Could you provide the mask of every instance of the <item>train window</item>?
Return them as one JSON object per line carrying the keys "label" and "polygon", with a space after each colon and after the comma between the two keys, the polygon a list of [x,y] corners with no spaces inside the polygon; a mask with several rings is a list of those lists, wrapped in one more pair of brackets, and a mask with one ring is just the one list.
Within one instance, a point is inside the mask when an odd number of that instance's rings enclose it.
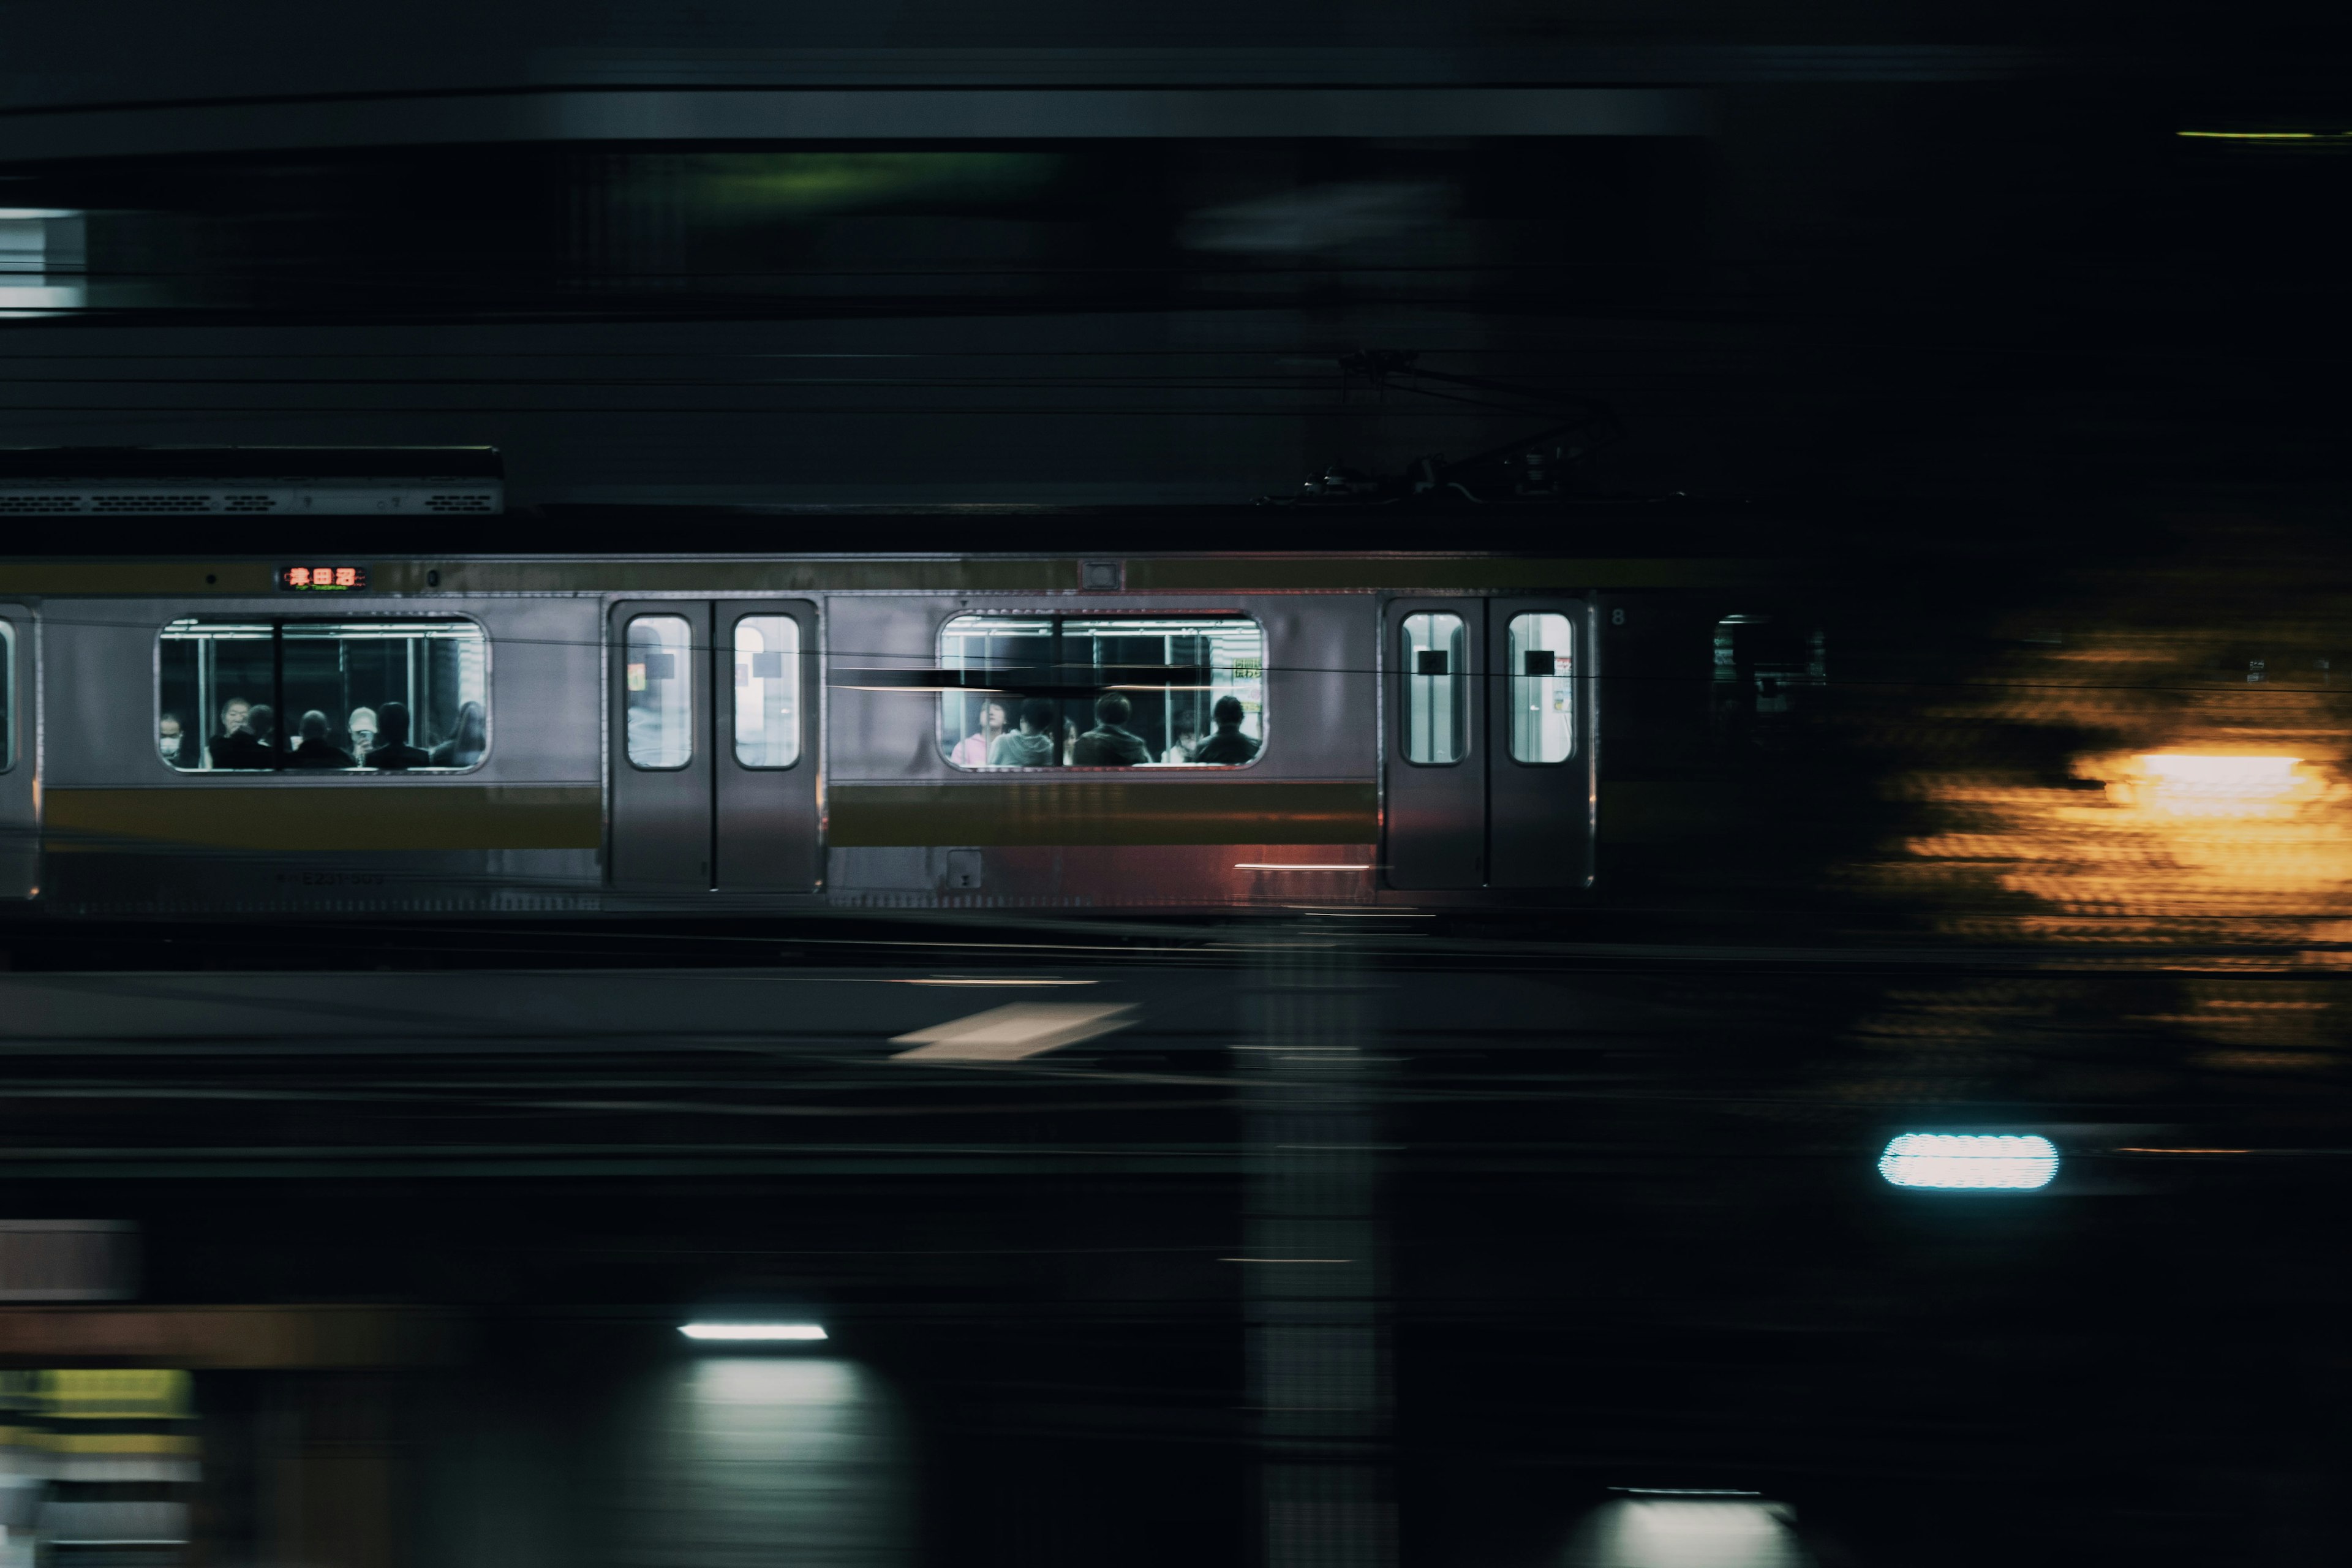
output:
{"label": "train window", "polygon": [[487,640],[479,625],[462,619],[184,619],[173,622],[161,634],[156,742],[163,761],[181,771],[354,770],[368,773],[459,771],[479,764],[488,747]]}
{"label": "train window", "polygon": [[12,770],[16,761],[13,713],[15,632],[12,624],[0,619],[0,773]]}
{"label": "train window", "polygon": [[1575,706],[1572,624],[1567,616],[1554,612],[1518,615],[1509,622],[1508,650],[1512,710],[1511,755],[1516,763],[1551,763],[1566,761],[1573,750]]}
{"label": "train window", "polygon": [[791,616],[744,616],[736,621],[734,630],[734,747],[737,763],[749,769],[791,768],[799,759],[802,744],[800,623]]}
{"label": "train window", "polygon": [[966,686],[941,695],[940,745],[953,766],[974,769],[1134,766],[1178,768],[1239,767],[1255,761],[1265,741],[1264,631],[1243,616],[967,616],[951,618],[942,631],[942,661]]}
{"label": "train window", "polygon": [[1408,762],[1429,766],[1459,763],[1467,750],[1467,671],[1465,668],[1466,629],[1463,616],[1449,613],[1422,613],[1406,616],[1401,626],[1402,713],[1404,755]]}
{"label": "train window", "polygon": [[690,626],[682,616],[659,615],[635,616],[625,627],[625,753],[632,766],[643,771],[671,771],[687,767],[693,753]]}

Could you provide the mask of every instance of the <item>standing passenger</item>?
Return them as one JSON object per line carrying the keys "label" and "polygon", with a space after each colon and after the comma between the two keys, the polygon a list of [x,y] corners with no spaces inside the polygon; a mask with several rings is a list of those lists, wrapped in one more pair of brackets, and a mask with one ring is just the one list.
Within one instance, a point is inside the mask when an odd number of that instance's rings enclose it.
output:
{"label": "standing passenger", "polygon": [[1055,703],[1044,698],[1030,698],[1021,705],[1019,728],[998,736],[989,751],[988,763],[994,766],[1047,766],[1055,764],[1056,749],[1052,732],[1056,718]]}
{"label": "standing passenger", "polygon": [[370,765],[382,770],[399,770],[431,765],[430,753],[409,743],[410,712],[405,704],[396,701],[384,703],[380,714],[379,740],[368,755]]}
{"label": "standing passenger", "polygon": [[952,751],[950,760],[958,766],[977,767],[987,764],[995,742],[1009,727],[1008,703],[1003,698],[990,698],[982,704],[981,730],[959,742]]}
{"label": "standing passenger", "polygon": [[486,709],[480,701],[467,700],[459,706],[456,735],[433,748],[430,756],[430,765],[436,767],[469,767],[479,761],[486,748]]}
{"label": "standing passenger", "polygon": [[299,742],[288,756],[288,766],[303,768],[347,768],[354,765],[352,756],[334,745],[327,739],[328,722],[322,711],[311,710],[303,714],[299,725]]}

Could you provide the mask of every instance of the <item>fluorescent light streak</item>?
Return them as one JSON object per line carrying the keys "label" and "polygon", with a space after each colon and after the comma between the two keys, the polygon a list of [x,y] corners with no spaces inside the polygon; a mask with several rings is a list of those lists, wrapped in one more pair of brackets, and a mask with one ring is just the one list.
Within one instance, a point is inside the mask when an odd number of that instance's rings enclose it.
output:
{"label": "fluorescent light streak", "polygon": [[1375,868],[1370,864],[1342,864],[1236,863],[1234,869],[1268,871],[1368,871]]}
{"label": "fluorescent light streak", "polygon": [[1737,1497],[1745,1498],[1760,1497],[1761,1493],[1754,1490],[1733,1489],[1699,1489],[1612,1487],[1612,1491],[1638,1496]]}
{"label": "fluorescent light streak", "polygon": [[1958,1190],[2032,1190],[2047,1185],[2055,1177],[2060,1163],[2057,1148],[2047,1139],[2037,1135],[1984,1135],[1905,1133],[1890,1141],[1879,1162],[1880,1173],[1889,1184],[1905,1187]]}
{"label": "fluorescent light streak", "polygon": [[1348,1258],[1221,1258],[1222,1262],[1243,1264],[1349,1264],[1355,1260]]}
{"label": "fluorescent light streak", "polygon": [[79,209],[28,208],[0,208],[0,221],[19,221],[60,219],[82,216]]}
{"label": "fluorescent light streak", "polygon": [[893,1060],[994,1062],[1016,1060],[1129,1027],[1136,1021],[1133,1005],[1114,1004],[1012,1004],[894,1037],[891,1043],[913,1047],[895,1054]]}
{"label": "fluorescent light streak", "polygon": [[2243,790],[2283,789],[2292,784],[2294,767],[2303,760],[2295,756],[2175,753],[2143,754],[2137,759],[2143,771],[2165,784],[2179,786]]}
{"label": "fluorescent light streak", "polygon": [[694,1341],[751,1342],[823,1342],[829,1337],[823,1327],[814,1323],[691,1322],[679,1326],[681,1335]]}
{"label": "fluorescent light streak", "polygon": [[2352,132],[2270,132],[2201,131],[2176,131],[2176,135],[2182,138],[2242,141],[2333,141],[2352,139]]}

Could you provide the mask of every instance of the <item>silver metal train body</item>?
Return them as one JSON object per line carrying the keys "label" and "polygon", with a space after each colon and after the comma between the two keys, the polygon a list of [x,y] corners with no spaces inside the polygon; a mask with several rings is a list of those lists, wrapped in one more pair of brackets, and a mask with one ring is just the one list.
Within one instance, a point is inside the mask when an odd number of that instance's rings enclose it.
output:
{"label": "silver metal train body", "polygon": [[[1323,554],[1238,556],[373,559],[299,591],[284,561],[25,562],[0,565],[0,632],[6,638],[9,769],[0,775],[0,887],[27,914],[188,917],[214,913],[723,911],[830,907],[1121,909],[1562,901],[1594,877],[1612,639],[1647,595],[1725,582],[1732,563]],[[1034,766],[1010,761],[997,741],[1035,703],[1054,704]],[[1105,734],[1134,736],[1125,760],[1097,755]]]}

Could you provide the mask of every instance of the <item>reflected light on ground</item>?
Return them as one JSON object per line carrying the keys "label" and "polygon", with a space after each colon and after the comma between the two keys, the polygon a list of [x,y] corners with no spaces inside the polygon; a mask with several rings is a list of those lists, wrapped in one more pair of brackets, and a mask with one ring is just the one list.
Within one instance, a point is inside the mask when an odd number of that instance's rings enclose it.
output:
{"label": "reflected light on ground", "polygon": [[614,1489],[613,1551],[599,1561],[699,1568],[703,1565],[788,1563],[802,1568],[890,1568],[913,1561],[912,1478],[903,1422],[888,1392],[856,1363],[831,1357],[704,1357],[668,1370],[656,1405],[629,1426],[624,1477]]}
{"label": "reflected light on ground", "polygon": [[1562,1559],[1563,1568],[1809,1568],[1813,1560],[1801,1549],[1788,1523],[1785,1505],[1762,1500],[1644,1499],[1616,1501],[1603,1506],[1582,1524]]}
{"label": "reflected light on ground", "polygon": [[1932,1134],[1906,1133],[1891,1140],[1878,1163],[1881,1174],[1891,1184],[1904,1187],[1956,1190],[2031,1190],[2046,1186],[2056,1175],[2061,1162],[2053,1143],[2040,1136]]}

